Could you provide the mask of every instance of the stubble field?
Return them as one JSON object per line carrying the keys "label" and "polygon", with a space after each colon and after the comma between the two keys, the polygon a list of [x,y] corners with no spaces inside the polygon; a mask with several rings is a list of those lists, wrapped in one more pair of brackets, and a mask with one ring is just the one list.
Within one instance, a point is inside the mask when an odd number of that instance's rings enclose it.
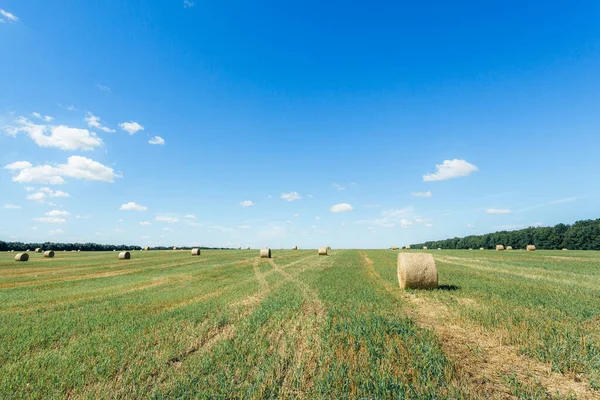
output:
{"label": "stubble field", "polygon": [[318,256],[316,250],[274,250],[272,259],[259,259],[257,250],[237,251],[204,251],[196,258],[187,251],[132,251],[132,260],[118,260],[115,252],[56,253],[55,259],[44,259],[41,254],[31,253],[29,262],[13,262],[14,253],[0,253],[0,398],[421,398],[425,399],[488,398],[600,398],[600,252],[557,251],[432,251],[439,270],[440,289],[429,291],[400,291],[395,270],[398,252],[388,250],[333,250],[328,257]]}

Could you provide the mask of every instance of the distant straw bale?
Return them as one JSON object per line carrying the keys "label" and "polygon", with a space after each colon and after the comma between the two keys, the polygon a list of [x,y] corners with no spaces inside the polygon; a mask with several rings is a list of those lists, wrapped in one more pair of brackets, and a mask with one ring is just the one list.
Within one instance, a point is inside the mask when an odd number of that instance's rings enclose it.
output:
{"label": "distant straw bale", "polygon": [[397,271],[399,283],[401,289],[432,289],[438,287],[438,273],[436,264],[433,256],[429,253],[400,253],[398,256],[398,271]]}
{"label": "distant straw bale", "polygon": [[194,248],[191,250],[191,254],[195,256],[200,256],[201,254],[201,252],[199,248]]}
{"label": "distant straw bale", "polygon": [[513,250],[513,247],[512,246],[508,246],[507,245],[506,250]]}
{"label": "distant straw bale", "polygon": [[299,248],[297,246],[293,246],[292,249],[292,250],[296,250]]}
{"label": "distant straw bale", "polygon": [[52,250],[49,250],[44,252],[44,257],[47,258],[53,258],[55,254],[56,253]]}
{"label": "distant straw bale", "polygon": [[131,256],[130,252],[126,251],[124,251],[119,253],[118,258],[119,259],[129,260],[131,257]]}
{"label": "distant straw bale", "polygon": [[533,245],[527,245],[526,250],[529,251],[535,251],[536,249],[537,248]]}
{"label": "distant straw bale", "polygon": [[423,246],[423,250],[427,250],[429,248],[427,246]]}
{"label": "distant straw bale", "polygon": [[43,252],[41,248],[36,248],[35,251],[37,253],[42,253]]}
{"label": "distant straw bale", "polygon": [[322,255],[327,256],[328,254],[328,248],[326,247],[320,247],[318,250],[318,255]]}
{"label": "distant straw bale", "polygon": [[501,251],[505,250],[504,246],[502,245],[496,245],[496,251]]}
{"label": "distant straw bale", "polygon": [[17,253],[14,258],[15,261],[24,261],[22,262],[28,261],[29,257],[30,256],[26,253]]}
{"label": "distant straw bale", "polygon": [[271,258],[271,249],[269,248],[264,248],[260,250],[260,258]]}

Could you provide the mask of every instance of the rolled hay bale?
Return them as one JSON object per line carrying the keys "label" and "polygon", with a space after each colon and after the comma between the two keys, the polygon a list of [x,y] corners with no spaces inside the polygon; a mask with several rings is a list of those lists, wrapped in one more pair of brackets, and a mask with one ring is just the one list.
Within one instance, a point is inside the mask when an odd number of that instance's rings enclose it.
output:
{"label": "rolled hay bale", "polygon": [[327,256],[328,254],[328,247],[320,247],[318,250],[318,255],[322,255]]}
{"label": "rolled hay bale", "polygon": [[80,252],[82,250],[78,249],[77,252]]}
{"label": "rolled hay bale", "polygon": [[396,245],[392,245],[391,248],[391,250],[397,250],[397,246]]}
{"label": "rolled hay bale", "polygon": [[496,251],[501,251],[505,250],[504,246],[502,245],[496,245]]}
{"label": "rolled hay bale", "polygon": [[508,246],[507,245],[506,250],[513,250],[513,247],[512,246]]}
{"label": "rolled hay bale", "polygon": [[175,246],[173,246],[172,250],[177,250],[177,247]]}
{"label": "rolled hay bale", "polygon": [[437,250],[442,250],[442,248],[437,248]]}
{"label": "rolled hay bale", "polygon": [[427,250],[429,248],[427,246],[423,246],[423,250]]}
{"label": "rolled hay bale", "polygon": [[201,254],[201,252],[199,248],[194,248],[191,250],[191,254],[195,256],[200,256]]}
{"label": "rolled hay bale", "polygon": [[529,251],[535,251],[536,249],[537,248],[533,245],[527,245],[526,250]]}
{"label": "rolled hay bale", "polygon": [[410,245],[406,245],[405,248],[406,249],[411,249],[411,246]]}
{"label": "rolled hay bale", "polygon": [[26,253],[17,253],[14,258],[15,261],[24,261],[22,262],[28,261],[29,257],[30,256]]}
{"label": "rolled hay bale", "polygon": [[26,252],[30,252],[32,250],[28,249],[27,248]]}
{"label": "rolled hay bale", "polygon": [[471,251],[474,249],[470,248],[467,250]]}
{"label": "rolled hay bale", "polygon": [[131,257],[131,256],[130,252],[126,251],[124,251],[119,253],[118,258],[119,259],[129,260]]}
{"label": "rolled hay bale", "polygon": [[51,250],[49,250],[44,252],[44,257],[47,258],[53,258],[55,254],[55,252]]}
{"label": "rolled hay bale", "polygon": [[296,250],[299,248],[297,246],[293,246],[292,249],[292,250]]}
{"label": "rolled hay bale", "polygon": [[399,284],[401,289],[433,289],[438,287],[438,273],[436,264],[433,256],[429,253],[400,253],[398,257],[398,276]]}
{"label": "rolled hay bale", "polygon": [[568,249],[567,248],[563,248],[562,251],[568,251]]}
{"label": "rolled hay bale", "polygon": [[482,246],[479,250],[481,251],[485,250]]}
{"label": "rolled hay bale", "polygon": [[71,250],[71,252],[76,252],[76,250]]}
{"label": "rolled hay bale", "polygon": [[143,250],[148,251],[151,249],[147,246],[146,247],[145,246]]}
{"label": "rolled hay bale", "polygon": [[40,248],[36,248],[35,251],[37,253],[42,253],[42,249]]}
{"label": "rolled hay bale", "polygon": [[271,249],[269,248],[264,248],[260,250],[260,258],[271,258]]}

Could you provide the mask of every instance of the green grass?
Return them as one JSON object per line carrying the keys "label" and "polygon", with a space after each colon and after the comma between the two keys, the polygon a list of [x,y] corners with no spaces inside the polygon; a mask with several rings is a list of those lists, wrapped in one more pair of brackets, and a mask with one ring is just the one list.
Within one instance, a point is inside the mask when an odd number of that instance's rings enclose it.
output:
{"label": "green grass", "polygon": [[[397,252],[338,250],[319,258],[314,250],[275,251],[273,260],[258,259],[258,251],[203,251],[200,257],[192,257],[188,251],[132,252],[132,260],[117,260],[117,253],[56,253],[55,259],[44,259],[41,254],[30,253],[30,262],[13,262],[14,253],[0,253],[0,398],[249,398],[482,398],[476,386],[459,369],[452,354],[446,354],[436,332],[420,324],[407,297],[397,290],[396,265]],[[502,340],[533,360],[549,364],[557,373],[579,375],[593,387],[600,381],[600,254],[592,252],[526,252],[433,251],[438,263],[440,283],[453,290],[413,291],[412,295],[447,305],[459,324],[501,334]],[[526,398],[552,398],[546,390],[513,377],[503,380],[515,396]],[[366,267],[364,255],[371,259],[376,276]]]}

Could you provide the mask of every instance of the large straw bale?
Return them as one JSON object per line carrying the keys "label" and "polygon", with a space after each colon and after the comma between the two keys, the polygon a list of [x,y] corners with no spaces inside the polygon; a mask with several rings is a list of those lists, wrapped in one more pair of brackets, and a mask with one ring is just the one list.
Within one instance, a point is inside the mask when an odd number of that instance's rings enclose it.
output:
{"label": "large straw bale", "polygon": [[293,246],[292,249],[292,250],[296,250],[299,248],[297,246]]}
{"label": "large straw bale", "polygon": [[485,250],[482,246],[479,250],[481,251]]}
{"label": "large straw bale", "polygon": [[191,250],[191,254],[196,256],[200,256],[201,254],[201,252],[199,248],[194,248]]}
{"label": "large straw bale", "polygon": [[118,256],[119,259],[129,260],[131,257],[130,252],[126,251],[122,251],[124,252],[120,252]]}
{"label": "large straw bale", "polygon": [[327,256],[328,254],[328,248],[326,247],[320,247],[318,250],[318,255],[322,255]]}
{"label": "large straw bale", "polygon": [[264,248],[260,250],[260,258],[271,258],[271,249],[269,248]]}
{"label": "large straw bale", "polygon": [[52,250],[49,250],[44,252],[44,257],[47,258],[53,258],[55,254],[56,253]]}
{"label": "large straw bale", "polygon": [[398,276],[399,284],[401,289],[432,289],[438,287],[438,273],[435,261],[433,257],[430,253],[400,253],[398,257]]}
{"label": "large straw bale", "polygon": [[411,249],[411,246],[410,245],[406,245],[405,248],[406,249]]}
{"label": "large straw bale", "polygon": [[149,251],[150,249],[148,246],[144,247],[143,251],[144,250],[145,251]]}
{"label": "large straw bale", "polygon": [[507,245],[506,250],[513,250],[513,247],[512,246],[508,246]]}
{"label": "large straw bale", "polygon": [[177,250],[177,247],[175,246],[173,246],[172,250]]}
{"label": "large straw bale", "polygon": [[427,246],[423,246],[423,250],[427,250],[429,248]]}
{"label": "large straw bale", "polygon": [[563,248],[562,251],[568,251],[568,249],[567,248]]}
{"label": "large straw bale", "polygon": [[504,246],[502,245],[496,245],[496,251],[501,251],[505,250]]}
{"label": "large straw bale", "polygon": [[529,251],[535,251],[536,249],[537,248],[533,245],[527,245],[526,250]]}
{"label": "large straw bale", "polygon": [[397,246],[396,245],[392,245],[391,248],[391,250],[397,250]]}
{"label": "large straw bale", "polygon": [[43,252],[41,248],[36,248],[35,251],[37,253],[42,253]]}
{"label": "large straw bale", "polygon": [[26,253],[17,253],[14,258],[15,261],[28,261],[29,257],[30,256]]}

